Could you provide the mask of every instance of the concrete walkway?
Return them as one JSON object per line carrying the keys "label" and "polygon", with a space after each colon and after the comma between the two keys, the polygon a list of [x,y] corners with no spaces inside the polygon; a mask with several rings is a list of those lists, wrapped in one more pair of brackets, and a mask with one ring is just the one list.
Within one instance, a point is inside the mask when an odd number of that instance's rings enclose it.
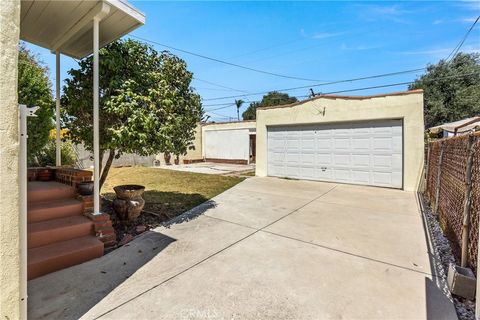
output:
{"label": "concrete walkway", "polygon": [[208,174],[215,174],[219,175],[241,173],[247,171],[253,171],[255,168],[255,164],[233,164],[223,163],[203,162],[198,163],[187,164],[171,165],[164,165],[153,168],[158,168],[179,171]]}
{"label": "concrete walkway", "polygon": [[414,194],[397,190],[270,178],[250,178],[178,219],[170,227],[157,229],[142,236],[131,243],[99,259],[36,279],[29,283],[29,311],[32,319],[68,318],[103,319],[456,319],[455,311],[430,261],[429,243],[425,235],[422,217]]}

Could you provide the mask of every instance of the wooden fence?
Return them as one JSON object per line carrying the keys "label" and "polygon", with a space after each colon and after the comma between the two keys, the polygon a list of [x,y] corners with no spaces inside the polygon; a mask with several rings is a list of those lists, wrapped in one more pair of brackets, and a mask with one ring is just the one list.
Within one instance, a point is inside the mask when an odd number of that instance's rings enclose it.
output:
{"label": "wooden fence", "polygon": [[440,224],[444,232],[452,244],[452,249],[459,264],[470,267],[476,273],[477,262],[480,204],[480,133],[465,135],[440,140],[429,143],[427,152],[426,181],[426,197],[430,202],[433,212],[438,215]]}

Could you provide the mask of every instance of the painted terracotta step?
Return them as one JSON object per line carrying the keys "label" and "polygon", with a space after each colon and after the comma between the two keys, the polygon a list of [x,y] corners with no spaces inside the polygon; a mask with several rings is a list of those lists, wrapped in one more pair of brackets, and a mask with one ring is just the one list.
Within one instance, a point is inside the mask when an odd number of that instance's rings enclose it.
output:
{"label": "painted terracotta step", "polygon": [[73,216],[28,224],[27,231],[28,229],[28,248],[33,248],[48,245],[53,243],[72,239],[93,234],[93,222],[85,216]]}
{"label": "painted terracotta step", "polygon": [[32,203],[28,205],[28,213],[27,215],[28,223],[31,223],[49,220],[67,217],[72,216],[83,215],[83,205],[81,201],[74,199],[61,199],[59,200],[54,200],[43,202]]}
{"label": "painted terracotta step", "polygon": [[92,235],[55,243],[46,246],[28,249],[28,280],[32,279],[49,273],[55,271],[76,265],[102,256],[104,251],[104,246],[102,242]]}
{"label": "painted terracotta step", "polygon": [[28,182],[27,192],[27,199],[29,204],[41,202],[45,202],[49,201],[62,199],[75,198],[75,189],[72,187],[58,182],[52,181],[45,182],[37,181]]}

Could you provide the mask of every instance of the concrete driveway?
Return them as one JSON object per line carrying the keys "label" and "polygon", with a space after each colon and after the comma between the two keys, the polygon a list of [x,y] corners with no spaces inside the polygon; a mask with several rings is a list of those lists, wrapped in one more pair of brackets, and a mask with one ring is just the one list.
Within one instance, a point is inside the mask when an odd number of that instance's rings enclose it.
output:
{"label": "concrete driveway", "polygon": [[99,259],[45,276],[29,282],[29,311],[32,319],[70,318],[99,319],[456,319],[455,311],[442,282],[436,275],[415,194],[391,189],[267,178],[250,178],[176,220],[171,226],[159,228],[140,237],[131,243]]}

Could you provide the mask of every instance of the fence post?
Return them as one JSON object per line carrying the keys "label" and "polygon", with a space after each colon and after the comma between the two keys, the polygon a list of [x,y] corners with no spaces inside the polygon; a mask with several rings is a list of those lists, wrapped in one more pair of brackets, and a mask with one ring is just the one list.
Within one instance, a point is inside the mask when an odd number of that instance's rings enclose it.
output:
{"label": "fence post", "polygon": [[427,156],[425,170],[425,184],[424,193],[426,194],[430,192],[428,189],[429,171],[430,163],[430,154],[431,150],[430,146],[430,142],[428,142],[427,145]]}
{"label": "fence post", "polygon": [[475,150],[474,145],[474,136],[469,134],[468,141],[468,152],[466,168],[466,180],[465,184],[466,188],[463,211],[462,236],[461,266],[466,268],[468,260],[468,243],[469,235],[470,219],[470,215],[472,183],[472,178],[473,158]]}
{"label": "fence post", "polygon": [[439,202],[440,189],[441,179],[442,167],[445,145],[443,141],[439,143],[441,143],[439,159],[438,164],[437,176],[437,180],[435,198],[435,206],[433,212],[436,216],[438,214]]}

